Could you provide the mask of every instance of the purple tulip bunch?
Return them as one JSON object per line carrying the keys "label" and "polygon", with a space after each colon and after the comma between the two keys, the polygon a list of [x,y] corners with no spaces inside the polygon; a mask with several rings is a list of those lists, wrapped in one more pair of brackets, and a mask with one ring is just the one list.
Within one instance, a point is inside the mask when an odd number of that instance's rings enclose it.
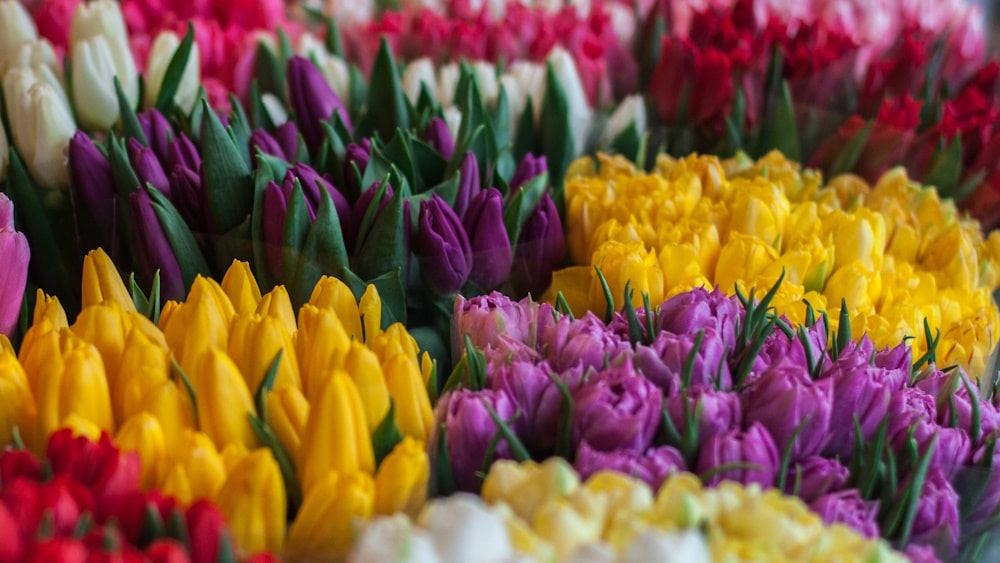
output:
{"label": "purple tulip bunch", "polygon": [[711,485],[726,479],[778,488],[797,495],[828,522],[843,522],[870,536],[882,535],[901,546],[931,546],[940,557],[953,558],[983,532],[995,526],[1000,505],[1000,477],[992,470],[1000,457],[996,444],[1000,426],[998,410],[959,369],[937,369],[932,353],[914,362],[907,344],[876,351],[867,337],[852,341],[845,317],[837,334],[829,334],[824,318],[811,315],[809,324],[796,328],[767,311],[770,294],[759,301],[697,289],[671,297],[656,309],[627,307],[603,320],[591,313],[579,318],[531,300],[514,301],[498,293],[456,301],[452,338],[455,357],[465,354],[450,377],[437,408],[437,470],[450,472],[458,489],[478,490],[478,473],[495,458],[542,459],[555,454],[571,460],[583,477],[608,468],[631,474],[657,487],[674,471],[693,471]]}

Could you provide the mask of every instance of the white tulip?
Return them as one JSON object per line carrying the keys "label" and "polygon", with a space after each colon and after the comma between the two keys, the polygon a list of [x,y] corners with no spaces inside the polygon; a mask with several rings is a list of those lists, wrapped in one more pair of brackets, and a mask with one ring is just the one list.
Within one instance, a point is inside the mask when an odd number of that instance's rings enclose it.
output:
{"label": "white tulip", "polygon": [[440,559],[435,552],[430,536],[422,530],[414,528],[406,516],[398,514],[394,516],[384,516],[373,519],[365,525],[347,558],[347,563],[361,563],[375,561],[390,563],[440,563]]}
{"label": "white tulip", "polygon": [[458,136],[462,120],[462,114],[460,109],[456,106],[452,106],[443,110],[443,118],[453,139],[458,140]]}
{"label": "white tulip", "polygon": [[261,98],[262,103],[272,123],[276,126],[282,125],[288,121],[289,117],[287,112],[279,99],[273,94],[269,93],[265,93]]}
{"label": "white tulip", "polygon": [[[163,31],[158,34],[152,44],[145,74],[145,103],[147,107],[153,107],[159,95],[167,69],[181,43],[181,39],[173,31]],[[200,83],[200,56],[197,43],[193,42],[176,92],[174,96],[174,103],[182,109],[186,114],[190,114],[197,102]]]}
{"label": "white tulip", "polygon": [[26,154],[26,150],[31,146],[29,142],[32,134],[32,126],[30,114],[30,89],[39,82],[37,74],[30,68],[15,68],[5,74],[3,78],[3,91],[10,131],[10,141],[17,149],[23,160],[31,156]]}
{"label": "white tulip", "polygon": [[[138,101],[138,73],[129,47],[128,36],[124,21],[118,2],[111,0],[95,0],[78,5],[74,14],[71,27],[71,52],[75,54],[76,44],[100,37],[104,37],[109,48],[115,71],[127,99],[134,107]],[[73,61],[75,71],[77,62],[74,54]],[[114,87],[112,82],[109,87],[114,95]],[[74,83],[78,73],[74,72]]]}
{"label": "white tulip", "polygon": [[461,69],[457,63],[450,63],[439,67],[437,75],[437,98],[442,107],[447,108],[451,106],[456,102],[454,99],[456,91],[461,75]]}
{"label": "white tulip", "polygon": [[608,147],[620,133],[634,123],[640,136],[646,132],[647,116],[645,103],[642,95],[631,95],[622,100],[611,116],[601,136],[601,147]]}
{"label": "white tulip", "polygon": [[30,15],[20,1],[15,0],[0,1],[0,64],[15,52],[18,47],[23,43],[37,40],[38,34],[34,23]]}
{"label": "white tulip", "polygon": [[486,62],[477,62],[471,67],[475,74],[477,85],[484,104],[487,108],[495,106],[499,92],[499,84],[496,73],[496,68],[493,64]]}
{"label": "white tulip", "polygon": [[506,84],[513,81],[519,85],[521,94],[518,100],[510,98],[512,111],[516,108],[518,119],[525,108],[528,97],[532,99],[533,110],[536,123],[539,117],[544,94],[546,75],[546,70],[545,66],[537,63],[525,61],[519,61],[511,64],[504,76],[509,78],[500,79]]}
{"label": "white tulip", "polygon": [[131,78],[127,75],[120,75],[115,65],[113,49],[104,36],[95,36],[89,39],[74,43],[72,47],[73,71],[71,78],[73,100],[81,127],[91,130],[108,130],[119,120],[119,106],[114,81],[116,75],[123,86]]}
{"label": "white tulip", "polygon": [[515,77],[509,74],[504,74],[499,78],[500,86],[503,90],[507,100],[510,113],[510,134],[512,139],[516,135],[517,127],[527,102],[527,97],[522,86]]}
{"label": "white tulip", "polygon": [[404,93],[414,106],[418,101],[421,90],[425,87],[433,98],[437,93],[437,81],[435,75],[435,70],[433,62],[428,57],[423,57],[412,61],[407,64],[401,79],[401,83]]}
{"label": "white tulip", "polygon": [[583,543],[571,551],[563,561],[563,563],[614,563],[615,559],[615,553],[612,547],[608,543],[601,541]]}
{"label": "white tulip", "polygon": [[53,190],[68,187],[67,151],[70,139],[77,130],[71,114],[59,91],[48,83],[39,81],[30,69],[19,68],[8,72],[3,81],[3,89],[7,107],[13,145],[24,162],[33,178],[41,187]]}
{"label": "white tulip", "polygon": [[59,62],[55,54],[54,49],[49,41],[43,38],[36,40],[22,43],[6,61],[7,65],[5,68],[0,68],[0,76],[5,75],[7,71],[16,68],[29,69],[34,75],[36,80],[48,83],[53,87],[64,101],[68,107],[70,103],[66,94]]}
{"label": "white tulip", "polygon": [[557,46],[549,53],[547,60],[552,66],[557,81],[561,86],[565,94],[568,110],[568,116],[575,154],[579,155],[586,149],[585,144],[589,134],[593,117],[593,111],[590,107],[578,72],[574,61],[570,53],[561,47]]}
{"label": "white tulip", "polygon": [[682,532],[665,532],[652,529],[648,529],[636,535],[620,554],[617,563],[645,563],[651,561],[656,561],[664,563],[711,563],[712,559],[705,540],[701,533],[693,530],[689,530]]}
{"label": "white tulip", "polygon": [[419,519],[420,525],[427,530],[443,563],[466,563],[472,561],[480,563],[497,563],[508,560],[516,555],[512,545],[509,533],[501,517],[487,506],[476,496],[465,494],[456,494],[444,500],[431,501],[424,509]]}

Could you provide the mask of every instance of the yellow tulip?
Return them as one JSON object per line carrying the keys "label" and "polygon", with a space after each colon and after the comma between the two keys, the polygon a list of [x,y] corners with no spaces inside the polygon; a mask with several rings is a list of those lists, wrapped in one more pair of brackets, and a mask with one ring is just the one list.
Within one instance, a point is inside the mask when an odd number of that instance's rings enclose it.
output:
{"label": "yellow tulip", "polygon": [[136,311],[133,300],[118,271],[111,259],[101,248],[89,252],[84,260],[82,284],[82,308],[114,301],[126,311]]}
{"label": "yellow tulip", "polygon": [[284,547],[286,511],[286,492],[279,467],[269,449],[259,448],[243,458],[233,469],[216,498],[216,502],[225,517],[235,543],[243,553],[252,553],[263,551],[278,552]]}
{"label": "yellow tulip", "polygon": [[243,376],[249,389],[255,393],[280,351],[281,355],[274,383],[274,389],[288,386],[301,388],[299,368],[291,335],[280,320],[274,317],[248,314],[236,317],[231,327],[228,350]]}
{"label": "yellow tulip", "polygon": [[326,381],[331,369],[343,365],[346,356],[351,348],[351,340],[333,309],[317,307],[306,303],[299,311],[299,329],[296,339],[296,350],[302,381],[302,388],[305,396],[311,400],[315,400]]}
{"label": "yellow tulip", "polygon": [[36,292],[36,301],[33,313],[33,318],[32,325],[37,325],[44,319],[49,320],[55,328],[59,329],[68,327],[67,317],[65,312],[57,297],[47,295],[40,288]]}
{"label": "yellow tulip", "polygon": [[224,462],[218,450],[206,434],[188,429],[183,432],[179,448],[175,450],[168,450],[168,454],[173,456],[167,468],[161,489],[165,496],[173,496],[181,503],[186,505],[200,499],[213,500],[226,480],[226,470]]}
{"label": "yellow tulip", "polygon": [[34,397],[29,386],[28,379],[21,365],[12,351],[5,349],[0,353],[0,444],[8,445],[13,443],[13,434],[15,427],[27,445],[33,449],[37,445],[34,439],[37,413]]}
{"label": "yellow tulip", "polygon": [[621,513],[643,513],[652,508],[654,500],[653,492],[645,482],[627,475],[609,470],[603,470],[593,475],[583,484],[583,490],[591,494],[603,497],[609,517]]}
{"label": "yellow tulip", "polygon": [[62,350],[46,359],[48,369],[39,377],[37,398],[38,416],[38,439],[43,441],[62,426],[67,417],[72,414],[89,421],[101,429],[113,433],[115,428],[108,385],[101,356],[95,347],[66,332]]}
{"label": "yellow tulip", "polygon": [[255,312],[261,299],[261,293],[257,282],[250,269],[249,263],[237,260],[233,260],[222,280],[221,286],[233,305],[236,314],[243,314]]}
{"label": "yellow tulip", "polygon": [[310,298],[309,304],[321,309],[332,309],[349,336],[358,340],[362,340],[362,331],[359,311],[356,298],[348,286],[339,279],[328,276],[323,276],[316,285]]}
{"label": "yellow tulip", "polygon": [[188,374],[196,395],[196,404],[200,428],[213,439],[214,443],[220,448],[232,442],[238,442],[249,448],[258,447],[259,441],[250,424],[248,415],[255,412],[252,396],[238,368],[225,352],[213,348],[203,355],[198,370]]}
{"label": "yellow tulip", "polygon": [[388,413],[390,393],[386,377],[375,353],[357,341],[352,341],[343,362],[343,369],[349,376],[354,384],[363,406],[365,417],[369,431],[374,430],[384,419]]}
{"label": "yellow tulip", "polygon": [[50,377],[56,377],[62,368],[61,362],[51,360],[62,356],[59,331],[48,318],[42,318],[39,322],[30,327],[23,338],[18,356],[18,360],[23,367],[33,396],[37,398],[40,394],[39,385],[41,381]]}
{"label": "yellow tulip", "polygon": [[147,490],[157,487],[161,482],[166,466],[165,462],[167,454],[165,437],[159,421],[151,414],[143,412],[125,421],[119,431],[115,440],[121,450],[137,452],[141,461],[141,486]]}
{"label": "yellow tulip", "polygon": [[506,503],[520,517],[531,522],[540,507],[549,500],[564,497],[574,492],[581,484],[574,469],[563,458],[551,458],[540,464],[529,462],[519,463],[508,460],[498,460],[491,466],[482,488],[482,498],[491,504]]}
{"label": "yellow tulip", "polygon": [[139,412],[147,412],[156,417],[161,426],[168,451],[174,451],[179,448],[185,432],[195,429],[195,410],[187,390],[183,384],[171,379],[166,379],[145,391],[139,404]]}
{"label": "yellow tulip", "polygon": [[828,220],[831,224],[830,233],[836,248],[835,267],[839,268],[856,261],[862,264],[868,271],[877,271],[881,270],[886,243],[886,224],[883,215],[865,208],[860,208],[851,213],[835,212]]}
{"label": "yellow tulip", "polygon": [[168,380],[170,371],[169,353],[140,331],[131,331],[128,336],[121,357],[119,371],[121,375],[116,389],[112,395],[113,409],[125,420],[133,417],[143,410],[144,399],[152,390]]}
{"label": "yellow tulip", "polygon": [[363,326],[365,342],[370,342],[374,339],[381,333],[382,305],[380,297],[377,290],[374,285],[369,285],[360,299],[358,306],[359,313]]}
{"label": "yellow tulip", "polygon": [[[600,247],[594,254],[593,263],[599,267],[606,281],[616,308],[620,308],[624,301],[624,293],[626,282],[631,282],[630,287],[633,291],[631,303],[636,307],[643,307],[643,293],[649,294],[650,303],[662,303],[664,295],[664,277],[656,253],[647,250],[640,244],[630,244],[610,242]],[[595,274],[590,285],[590,302],[593,309],[602,310],[606,301],[601,283]]]}
{"label": "yellow tulip", "polygon": [[284,387],[268,393],[265,399],[270,419],[270,424],[282,446],[293,459],[297,456],[302,437],[308,418],[310,405],[300,390],[294,387]]}
{"label": "yellow tulip", "polygon": [[[70,328],[76,336],[96,347],[102,358],[110,392],[113,397],[117,397],[120,393],[119,371],[127,334],[129,333],[130,325],[123,309],[117,302],[111,300],[83,308],[76,320]],[[118,403],[113,403],[113,409],[116,420],[124,420]]]}
{"label": "yellow tulip", "polygon": [[406,436],[382,462],[375,476],[375,494],[374,509],[376,514],[387,515],[403,512],[414,518],[426,501],[430,467],[428,457],[422,442]]}
{"label": "yellow tulip", "polygon": [[867,269],[863,263],[859,262],[849,263],[835,271],[828,280],[823,294],[831,306],[838,311],[837,316],[830,310],[830,317],[839,316],[839,305],[843,298],[852,312],[873,313],[881,292],[881,274]]}
{"label": "yellow tulip", "polygon": [[285,330],[289,334],[293,334],[296,329],[296,320],[294,310],[291,303],[289,295],[285,287],[279,285],[262,297],[256,311],[257,314],[280,321]]}
{"label": "yellow tulip", "polygon": [[772,247],[761,239],[736,232],[731,232],[728,242],[721,248],[715,274],[715,284],[724,291],[731,294],[739,281],[751,285],[755,285],[759,276],[770,266],[777,261],[778,255]]}
{"label": "yellow tulip", "polygon": [[78,415],[74,412],[65,417],[61,424],[61,429],[69,429],[74,437],[84,437],[91,441],[98,441],[104,430],[91,421]]}
{"label": "yellow tulip", "polygon": [[366,473],[341,474],[335,471],[329,471],[305,494],[303,503],[288,533],[288,540],[285,553],[291,560],[341,560],[353,544],[360,523],[370,518],[374,512],[375,484],[371,476]]}
{"label": "yellow tulip", "polygon": [[419,348],[415,340],[407,331],[405,326],[401,323],[394,323],[373,339],[369,339],[367,344],[377,356],[381,364],[385,364],[388,360],[396,355],[403,355],[407,357],[416,359],[419,354]]}
{"label": "yellow tulip", "polygon": [[231,442],[221,449],[220,454],[227,477],[233,471],[237,464],[241,462],[250,452],[243,444],[236,442]]}
{"label": "yellow tulip", "polygon": [[385,365],[385,381],[395,405],[395,421],[403,435],[425,442],[429,440],[434,425],[434,414],[427,391],[415,359],[401,355],[396,355]]}
{"label": "yellow tulip", "polygon": [[[190,374],[196,370],[201,357],[206,352],[214,348],[225,350],[228,344],[231,315],[227,316],[225,308],[211,292],[203,290],[197,294],[193,291],[186,302],[177,306],[168,316],[161,316],[160,323],[170,349],[183,369]],[[200,285],[208,285],[207,282]]]}
{"label": "yellow tulip", "polygon": [[919,264],[933,273],[941,285],[969,291],[976,289],[978,285],[980,263],[979,256],[970,236],[957,225],[953,225],[928,241],[919,257]]}
{"label": "yellow tulip", "polygon": [[594,495],[582,494],[578,492],[568,497],[550,499],[539,507],[533,519],[533,527],[538,535],[552,544],[558,559],[565,558],[576,546],[598,540],[602,535],[605,517],[604,505],[601,499]]}
{"label": "yellow tulip", "polygon": [[780,250],[781,237],[786,219],[790,212],[790,203],[777,185],[763,178],[758,177],[751,180],[736,179],[733,183],[733,198],[729,205],[730,213],[729,232],[738,232],[757,237],[761,239],[776,250]]}
{"label": "yellow tulip", "polygon": [[578,315],[582,315],[584,311],[591,310],[590,289],[592,282],[596,278],[594,269],[590,266],[573,266],[554,271],[551,285],[542,296],[542,300],[549,303],[554,303],[560,292],[572,311]]}
{"label": "yellow tulip", "polygon": [[374,455],[361,400],[355,385],[346,373],[337,369],[333,374],[316,401],[312,403],[296,461],[296,465],[303,491],[306,495],[332,471],[345,475],[361,472],[371,475],[375,471]]}

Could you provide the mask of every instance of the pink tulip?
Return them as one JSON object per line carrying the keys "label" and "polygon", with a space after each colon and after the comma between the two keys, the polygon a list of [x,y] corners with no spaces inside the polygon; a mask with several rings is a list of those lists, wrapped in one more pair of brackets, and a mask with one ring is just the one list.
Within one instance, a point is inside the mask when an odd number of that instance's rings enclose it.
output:
{"label": "pink tulip", "polygon": [[13,204],[6,195],[0,193],[0,260],[6,265],[0,273],[0,332],[8,336],[12,335],[17,324],[21,310],[22,300],[25,291],[30,253],[28,242],[24,234],[14,229]]}

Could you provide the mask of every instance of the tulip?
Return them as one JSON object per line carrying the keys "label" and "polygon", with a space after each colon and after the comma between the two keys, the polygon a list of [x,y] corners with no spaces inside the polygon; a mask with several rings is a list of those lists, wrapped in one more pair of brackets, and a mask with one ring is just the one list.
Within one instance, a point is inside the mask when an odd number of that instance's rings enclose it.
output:
{"label": "tulip", "polygon": [[357,301],[351,289],[343,282],[335,277],[327,276],[322,276],[314,288],[309,301],[310,304],[321,309],[331,309],[346,331],[349,337],[360,340],[362,336],[360,316],[357,305]]}
{"label": "tulip", "polygon": [[579,488],[580,480],[577,474],[565,459],[553,457],[540,464],[533,462],[518,463],[510,460],[499,460],[492,464],[482,487],[482,498],[487,502],[494,505],[502,502],[508,504],[516,515],[528,522],[533,521],[537,510],[550,500],[568,496]]}
{"label": "tulip", "polygon": [[226,470],[223,460],[210,437],[203,433],[189,429],[184,431],[181,437],[179,450],[169,450],[174,453],[174,460],[165,471],[161,491],[164,495],[176,497],[181,504],[188,504],[200,499],[214,499],[226,480]]}
{"label": "tulip", "polygon": [[14,229],[13,212],[13,205],[7,196],[0,194],[0,259],[7,265],[5,274],[0,285],[0,332],[10,337],[15,330],[19,316],[27,278],[28,263],[30,259],[30,251],[26,237]]}
{"label": "tulip", "polygon": [[471,272],[472,265],[471,247],[467,236],[455,212],[436,193],[431,199],[422,201],[419,216],[418,239],[420,265],[425,280],[433,291],[446,295],[459,291]]}
{"label": "tulip", "polygon": [[435,69],[433,61],[427,57],[422,57],[411,61],[406,66],[401,77],[401,83],[404,93],[411,103],[415,106],[419,99],[421,90],[426,89],[430,94],[432,98],[441,100],[437,97],[437,82],[435,74]]}
{"label": "tulip", "polygon": [[837,461],[819,456],[813,456],[800,461],[791,466],[785,480],[785,492],[790,494],[797,486],[798,488],[796,495],[807,503],[811,502],[828,493],[840,491],[846,486],[850,475],[849,469]]}
{"label": "tulip", "polygon": [[[695,335],[686,334],[678,335],[668,332],[660,332],[649,346],[643,344],[637,345],[634,360],[636,368],[668,394],[672,394],[681,385],[681,377],[687,362],[694,351],[694,360],[689,384],[709,387],[717,386],[722,389],[730,389],[732,385],[724,337],[707,328],[700,338]],[[695,342],[700,342],[698,350],[694,350]]]}
{"label": "tulip", "polygon": [[424,506],[427,496],[427,485],[430,473],[428,456],[422,442],[406,437],[397,444],[380,465],[375,475],[375,491],[374,510],[376,514],[389,515],[402,512],[412,517]]}
{"label": "tulip", "polygon": [[[448,457],[459,488],[465,491],[479,490],[480,479],[475,473],[481,468],[491,442],[499,430],[486,407],[487,403],[503,421],[511,421],[515,412],[515,407],[510,397],[503,391],[486,390],[478,392],[460,390],[449,394],[439,400],[436,410],[435,430],[439,431],[443,423],[447,439]],[[496,460],[510,458],[510,446],[502,438],[495,449]]]}
{"label": "tulip", "polygon": [[613,470],[640,480],[656,490],[674,473],[685,470],[684,458],[677,449],[669,446],[652,448],[643,453],[638,453],[628,450],[618,450],[611,452],[603,452],[593,449],[588,443],[582,442],[577,452],[574,466],[581,479],[586,479],[602,471]]}
{"label": "tulip", "polygon": [[[121,384],[119,376],[121,362],[127,334],[132,330],[132,323],[120,306],[113,302],[89,307],[82,310],[75,323],[70,327],[73,333],[83,341],[94,345],[101,355],[110,392],[112,397],[118,397]],[[121,411],[113,408],[117,420],[122,420]],[[118,406],[115,400],[113,405]]]}
{"label": "tulip", "polygon": [[491,389],[505,392],[510,396],[521,415],[516,423],[516,427],[523,430],[526,445],[531,451],[548,452],[554,448],[556,437],[552,429],[558,428],[560,411],[563,400],[559,389],[550,377],[551,369],[547,363],[536,364],[528,361],[515,360],[505,364],[491,366],[489,376],[489,385]]}
{"label": "tulip", "polygon": [[471,200],[480,193],[481,188],[480,179],[480,173],[477,159],[474,152],[468,151],[463,160],[459,170],[460,177],[454,204],[453,208],[456,214],[460,217],[464,217]]}
{"label": "tulip", "polygon": [[136,312],[135,304],[114,264],[103,249],[98,248],[89,252],[84,259],[82,289],[82,307],[85,309],[93,305],[97,305],[114,302],[126,312]]}
{"label": "tulip", "polygon": [[152,280],[156,272],[159,271],[161,294],[166,299],[177,299],[184,295],[184,283],[180,265],[153,206],[152,198],[144,188],[129,194],[129,204],[133,217],[133,234],[137,243],[138,259],[146,279]]}
{"label": "tulip", "polygon": [[283,160],[289,160],[292,158],[285,153],[283,148],[273,136],[264,129],[257,129],[251,135],[248,141],[248,146],[251,153],[255,155],[259,151],[264,154],[277,157]]}
{"label": "tulip", "polygon": [[237,314],[253,313],[257,308],[261,300],[261,293],[257,282],[250,268],[249,263],[234,259],[222,280],[221,287],[232,303]]}
{"label": "tulip", "polygon": [[395,323],[366,343],[379,359],[380,363],[384,365],[392,358],[397,355],[402,355],[408,358],[415,359],[419,357],[420,353],[416,341],[407,331],[405,326],[401,323]]}
{"label": "tulip", "polygon": [[171,161],[171,147],[176,137],[172,126],[167,118],[154,108],[138,113],[136,117],[150,147],[155,155],[158,164],[164,167]]}
{"label": "tulip", "polygon": [[346,475],[358,472],[373,474],[375,469],[374,455],[361,400],[356,387],[347,374],[336,369],[321,391],[319,397],[312,403],[300,447],[296,465],[303,491],[307,497],[314,486],[318,486],[331,471]]}
{"label": "tulip", "polygon": [[630,369],[615,369],[598,374],[573,391],[575,406],[573,414],[573,443],[586,442],[597,450],[606,451],[621,449],[642,452],[649,446],[658,427],[661,412],[662,394],[659,389],[643,378],[632,373]]}
{"label": "tulip", "polygon": [[294,351],[292,336],[278,318],[253,314],[236,317],[231,327],[228,350],[243,376],[249,389],[256,390],[273,364],[279,351],[281,354],[274,383],[274,389],[288,386],[302,388],[298,364]]}
{"label": "tulip", "polygon": [[347,559],[347,563],[362,563],[368,561],[382,561],[399,560],[401,554],[405,554],[405,561],[422,562],[440,561],[430,537],[426,532],[413,526],[410,519],[402,514],[389,517],[376,517],[365,525],[356,541],[354,541]]}
{"label": "tulip", "polygon": [[316,400],[329,374],[330,367],[342,365],[347,354],[351,347],[351,341],[342,324],[332,309],[323,309],[307,304],[300,309],[299,318],[299,330],[296,340],[296,351],[302,378],[302,388],[306,396],[312,400]]}
{"label": "tulip", "polygon": [[236,544],[245,552],[277,551],[284,547],[286,514],[286,495],[280,469],[270,450],[263,448],[253,451],[235,466],[215,500],[225,516]]}
{"label": "tulip", "polygon": [[233,546],[229,545],[230,541],[225,517],[219,508],[209,500],[198,500],[184,511],[184,521],[189,535],[187,543],[192,563],[214,563],[218,561],[220,553],[233,553]]}
{"label": "tulip", "polygon": [[431,433],[434,417],[431,404],[415,358],[398,355],[388,360],[384,368],[386,385],[394,401],[396,423],[403,435],[424,442],[428,440]]}
{"label": "tulip", "polygon": [[294,458],[298,455],[299,447],[308,418],[309,410],[309,404],[302,392],[297,387],[287,386],[268,393],[265,400],[270,418],[271,426],[283,448]]}
{"label": "tulip", "polygon": [[29,445],[34,445],[34,430],[37,414],[35,402],[27,377],[16,356],[11,352],[4,350],[0,355],[0,443],[7,444],[13,443],[13,431],[15,426]]}
{"label": "tulip", "polygon": [[528,295],[539,297],[551,285],[553,271],[562,265],[566,254],[566,247],[561,219],[550,194],[545,193],[522,227],[514,254],[511,276],[515,296]]}
{"label": "tulip", "polygon": [[428,143],[437,152],[447,161],[451,161],[455,148],[455,142],[450,132],[446,123],[441,118],[434,116],[429,122],[425,136]]}
{"label": "tulip", "polygon": [[[330,53],[322,42],[309,33],[303,33],[299,40],[298,54],[314,61],[330,86],[341,100],[347,105],[351,104],[350,95],[350,73],[347,63],[341,58]],[[342,21],[339,17],[338,21]]]}
{"label": "tulip", "polygon": [[371,517],[374,509],[375,485],[370,474],[356,472],[344,474],[337,471],[328,471],[312,489],[307,489],[301,508],[289,530],[286,552],[291,559],[312,560],[331,558],[343,558],[354,543],[356,531],[355,522],[359,520],[364,521]]}
{"label": "tulip", "polygon": [[748,463],[748,468],[727,470],[716,473],[709,482],[715,484],[727,478],[744,484],[757,483],[766,488],[773,485],[780,460],[778,451],[773,439],[764,427],[757,423],[752,423],[745,432],[737,428],[709,439],[702,445],[696,467],[697,473],[703,473],[733,463]]}
{"label": "tulip", "polygon": [[[167,68],[180,45],[180,40],[176,34],[167,30],[159,33],[153,41],[146,66],[145,75],[145,106],[152,107],[155,103],[160,93]],[[197,100],[201,72],[200,67],[200,56],[198,43],[194,41],[174,96],[173,101],[186,115],[191,113]]]}
{"label": "tulip", "polygon": [[879,527],[876,519],[878,512],[877,504],[863,500],[855,488],[828,494],[822,496],[810,503],[810,508],[822,517],[827,524],[842,523],[847,525],[866,537],[875,538],[879,537]]}
{"label": "tulip", "polygon": [[[585,370],[589,368],[600,369],[604,366],[605,359],[613,359],[627,351],[629,347],[619,336],[607,330],[605,324],[590,312],[576,321],[567,316],[562,317],[556,322],[545,327],[539,335],[539,349],[545,351],[549,363],[556,372],[563,372],[572,368],[578,368]],[[539,318],[544,321],[544,317],[540,315]]]}
{"label": "tulip", "polygon": [[511,248],[504,221],[503,198],[497,188],[489,188],[473,197],[463,218],[463,225],[469,238],[472,255],[472,268],[469,278],[483,290],[492,289],[501,284],[509,275],[512,262]]}
{"label": "tulip", "polygon": [[20,2],[8,0],[0,3],[0,64],[11,55],[22,43],[37,40],[38,34],[34,23],[29,13]]}
{"label": "tulip", "polygon": [[76,131],[76,125],[62,92],[48,83],[38,82],[31,71],[26,69],[15,69],[8,72],[3,79],[3,90],[9,118],[13,143],[33,178],[41,187],[52,190],[65,188],[68,184],[68,172],[65,162],[70,140]]}
{"label": "tulip", "polygon": [[200,428],[211,437],[217,447],[221,448],[231,443],[238,443],[250,448],[257,447],[258,439],[250,425],[247,414],[255,413],[253,400],[246,383],[237,366],[227,354],[217,349],[211,349],[202,356],[198,369],[189,374],[197,399],[196,403]]}
{"label": "tulip", "polygon": [[515,190],[525,185],[533,179],[543,173],[547,171],[547,162],[544,156],[537,157],[530,153],[523,157],[509,183],[512,190]]}
{"label": "tulip", "polygon": [[853,453],[855,437],[855,417],[860,427],[862,440],[867,441],[873,437],[888,411],[892,389],[892,374],[890,370],[867,366],[867,362],[859,363],[850,354],[842,354],[831,367],[828,373],[833,382],[833,395],[835,399],[832,406],[830,418],[830,427],[831,435],[824,452],[828,454],[837,454],[849,460]]}
{"label": "tulip", "polygon": [[295,178],[299,180],[306,200],[312,213],[319,209],[321,198],[321,190],[325,190],[331,197],[338,215],[343,224],[350,216],[350,206],[343,194],[324,177],[319,175],[315,170],[305,163],[297,162],[289,168],[283,181],[283,188],[287,194],[291,192]]}
{"label": "tulip", "polygon": [[137,89],[134,85],[137,79],[134,63],[130,61],[124,66],[118,68],[115,64],[124,58],[114,55],[115,46],[113,41],[102,35],[97,35],[89,39],[73,43],[72,50],[72,62],[75,71],[72,75],[72,90],[74,106],[81,125],[87,129],[98,131],[110,129],[117,121],[119,117],[118,101],[114,83],[116,77],[132,102],[137,96]]}
{"label": "tulip", "polygon": [[151,185],[166,196],[171,197],[169,181],[156,155],[151,148],[143,146],[136,138],[129,138],[127,144],[128,152],[133,169],[140,182],[140,186]]}
{"label": "tulip", "polygon": [[161,482],[167,454],[166,443],[162,427],[154,416],[145,411],[125,421],[121,427],[116,437],[116,442],[123,451],[133,451],[138,454],[142,464],[141,486],[147,490],[157,487]]}
{"label": "tulip", "polygon": [[74,414],[97,425],[101,429],[112,432],[114,428],[109,388],[102,359],[96,347],[71,336],[66,340],[62,354],[47,357],[48,364],[43,373],[35,372],[34,377],[38,379],[38,438],[42,440],[61,427],[64,421],[70,414]]}
{"label": "tulip", "polygon": [[[119,5],[111,0],[101,0],[78,5],[73,17],[70,33],[70,43],[74,52],[78,44],[102,36],[107,42],[114,74],[117,75],[127,99],[133,108],[138,101],[138,84],[135,64],[128,46],[128,35]],[[74,55],[74,68],[79,68],[82,74],[82,66],[78,66]],[[111,97],[115,96],[112,84]],[[107,88],[107,84],[99,86]]]}
{"label": "tulip", "polygon": [[[160,324],[167,342],[181,366],[186,372],[191,373],[196,370],[202,353],[213,348],[226,350],[229,338],[229,326],[235,312],[231,303],[222,290],[215,282],[199,276],[195,281],[186,301],[172,310],[166,307],[161,311]],[[214,289],[218,287],[218,295]]]}
{"label": "tulip", "polygon": [[318,69],[307,59],[296,56],[289,59],[287,71],[290,103],[307,144],[314,150],[319,147],[325,135],[321,123],[329,120],[336,111],[350,131],[351,123],[346,109],[337,95],[329,86]]}
{"label": "tulip", "polygon": [[32,318],[32,325],[41,324],[44,319],[55,329],[68,328],[68,323],[66,315],[57,297],[47,295],[40,289],[36,291],[36,300]]}
{"label": "tulip", "polygon": [[167,164],[168,168],[173,169],[179,166],[192,171],[199,171],[201,167],[201,158],[198,149],[190,139],[182,133],[173,137],[168,144],[167,153]]}
{"label": "tulip", "polygon": [[[364,187],[357,184],[362,179],[367,167],[371,154],[371,148],[369,139],[364,139],[359,143],[349,143],[345,149],[344,166],[344,173],[348,198],[352,203],[356,202],[361,195],[361,191]],[[355,167],[361,176],[357,176],[354,171]],[[367,203],[364,208],[367,209]]]}
{"label": "tulip", "polygon": [[487,561],[494,563],[507,560],[515,555],[510,536],[502,519],[498,513],[488,507],[478,498],[471,495],[459,494],[443,499],[433,501],[425,507],[418,520],[419,524],[428,531],[441,561],[446,562],[471,561]]}
{"label": "tulip", "polygon": [[833,382],[829,379],[816,382],[810,380],[806,366],[782,362],[772,365],[742,393],[747,423],[759,422],[771,435],[781,452],[791,447],[791,462],[822,452],[830,429],[830,417],[833,399]]}

